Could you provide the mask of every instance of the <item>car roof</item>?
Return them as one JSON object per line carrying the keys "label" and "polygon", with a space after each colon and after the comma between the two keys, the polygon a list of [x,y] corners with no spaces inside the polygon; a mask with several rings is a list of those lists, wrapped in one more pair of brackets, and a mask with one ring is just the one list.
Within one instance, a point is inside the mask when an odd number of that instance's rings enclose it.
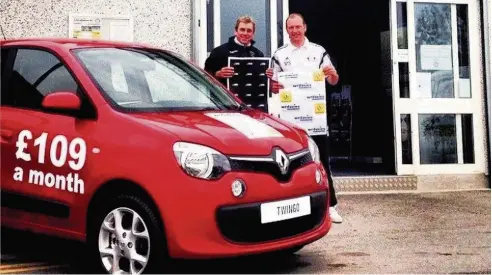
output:
{"label": "car roof", "polygon": [[0,40],[0,46],[33,46],[54,47],[58,47],[63,48],[68,50],[80,48],[97,47],[126,47],[149,48],[157,48],[143,43],[126,42],[112,41],[100,39],[93,40],[89,39],[63,38],[16,38],[14,39]]}

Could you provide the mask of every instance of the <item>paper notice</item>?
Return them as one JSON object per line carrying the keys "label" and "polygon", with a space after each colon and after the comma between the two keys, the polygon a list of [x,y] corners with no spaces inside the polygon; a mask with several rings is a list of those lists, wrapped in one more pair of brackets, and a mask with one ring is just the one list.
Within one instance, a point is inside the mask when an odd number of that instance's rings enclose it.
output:
{"label": "paper notice", "polygon": [[127,21],[118,21],[114,22],[110,22],[110,40],[116,41],[131,42],[132,42],[132,36],[129,24]]}
{"label": "paper notice", "polygon": [[417,73],[416,76],[416,83],[417,89],[416,89],[418,97],[423,98],[432,98],[432,74],[430,73]]}
{"label": "paper notice", "polygon": [[467,78],[467,79],[460,78],[459,81],[459,97],[462,98],[471,98],[471,88],[470,79]]}
{"label": "paper notice", "polygon": [[452,50],[451,45],[421,45],[420,52],[421,70],[452,70]]}

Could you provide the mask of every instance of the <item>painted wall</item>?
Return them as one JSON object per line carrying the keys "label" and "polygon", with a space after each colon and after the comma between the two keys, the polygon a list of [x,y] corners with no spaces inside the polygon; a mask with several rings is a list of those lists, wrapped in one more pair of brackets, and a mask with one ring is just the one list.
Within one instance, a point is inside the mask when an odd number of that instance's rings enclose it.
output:
{"label": "painted wall", "polygon": [[35,37],[68,37],[68,19],[69,13],[84,13],[110,15],[132,15],[134,19],[134,41],[165,48],[176,52],[188,58],[191,58],[192,40],[191,20],[192,16],[191,0],[83,0],[0,0],[0,22],[6,38]]}

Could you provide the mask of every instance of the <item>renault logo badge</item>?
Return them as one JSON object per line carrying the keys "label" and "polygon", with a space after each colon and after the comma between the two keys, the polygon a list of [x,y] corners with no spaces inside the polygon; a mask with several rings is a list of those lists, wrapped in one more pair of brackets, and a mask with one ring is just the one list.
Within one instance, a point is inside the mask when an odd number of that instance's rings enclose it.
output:
{"label": "renault logo badge", "polygon": [[281,173],[285,175],[287,173],[290,163],[290,161],[286,154],[280,149],[276,149],[275,152],[275,161],[279,167],[281,172]]}

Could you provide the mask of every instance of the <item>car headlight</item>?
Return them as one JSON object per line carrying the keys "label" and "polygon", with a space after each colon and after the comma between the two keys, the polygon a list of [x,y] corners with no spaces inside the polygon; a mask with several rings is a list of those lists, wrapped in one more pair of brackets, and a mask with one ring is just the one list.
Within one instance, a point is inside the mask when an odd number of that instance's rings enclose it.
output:
{"label": "car headlight", "polygon": [[320,163],[320,154],[319,149],[317,145],[312,138],[308,136],[308,144],[309,150],[313,160],[317,163]]}
{"label": "car headlight", "polygon": [[231,170],[229,160],[221,153],[209,147],[192,143],[182,142],[178,142],[174,144],[173,149],[175,157],[178,163],[186,173],[194,177],[205,179],[216,179],[221,177],[225,173]]}

